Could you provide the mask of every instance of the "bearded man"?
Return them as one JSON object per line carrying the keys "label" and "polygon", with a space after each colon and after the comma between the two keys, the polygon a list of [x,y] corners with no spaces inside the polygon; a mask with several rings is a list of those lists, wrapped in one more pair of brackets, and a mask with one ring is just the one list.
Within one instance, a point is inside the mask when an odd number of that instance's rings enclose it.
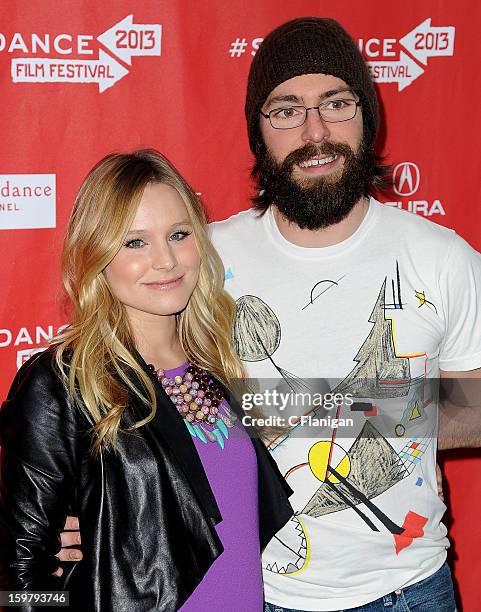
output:
{"label": "bearded man", "polygon": [[[346,398],[330,416],[341,418],[332,427],[297,426],[270,443],[271,453],[295,494],[290,498],[297,515],[273,539],[263,554],[266,612],[338,610],[453,612],[455,607],[451,577],[446,561],[447,531],[441,521],[446,507],[436,492],[436,465],[438,400],[430,379],[455,381],[479,377],[481,364],[481,315],[476,299],[481,287],[480,256],[454,232],[404,211],[383,206],[372,197],[386,173],[373,149],[378,129],[378,100],[366,65],[354,41],[340,25],[331,19],[300,18],[281,25],[265,38],[253,60],[249,76],[245,109],[250,146],[255,158],[253,173],[259,192],[251,209],[212,225],[212,239],[226,265],[226,288],[238,302],[235,336],[238,349],[251,378],[269,380],[271,387],[299,390],[307,379],[329,381],[331,389]],[[455,421],[457,436],[449,445],[479,445],[479,399],[463,407],[471,419],[471,432],[460,416],[444,424],[445,434]],[[326,416],[326,409],[318,406],[310,415]],[[352,417],[352,425],[339,425],[343,417]]]}

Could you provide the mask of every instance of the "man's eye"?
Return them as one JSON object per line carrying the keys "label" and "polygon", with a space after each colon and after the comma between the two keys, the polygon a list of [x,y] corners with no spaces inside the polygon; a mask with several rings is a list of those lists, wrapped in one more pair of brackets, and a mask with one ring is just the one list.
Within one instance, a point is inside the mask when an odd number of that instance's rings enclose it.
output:
{"label": "man's eye", "polygon": [[299,115],[300,112],[298,108],[292,107],[285,107],[287,108],[283,108],[277,109],[272,113],[275,118],[282,119],[290,119]]}
{"label": "man's eye", "polygon": [[322,108],[329,110],[342,110],[346,108],[350,107],[356,104],[355,100],[351,99],[336,99],[334,100],[330,100],[321,105]]}
{"label": "man's eye", "polygon": [[125,243],[125,247],[132,249],[138,249],[145,245],[145,243],[142,239],[138,238],[129,240]]}
{"label": "man's eye", "polygon": [[178,231],[172,234],[171,235],[169,239],[173,241],[180,241],[187,237],[187,236],[191,235],[192,232],[183,230],[184,231]]}

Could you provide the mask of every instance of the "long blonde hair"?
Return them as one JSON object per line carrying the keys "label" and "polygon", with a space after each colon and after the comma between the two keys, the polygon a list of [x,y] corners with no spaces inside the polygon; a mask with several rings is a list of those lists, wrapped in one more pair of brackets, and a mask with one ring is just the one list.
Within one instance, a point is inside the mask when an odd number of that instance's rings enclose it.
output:
{"label": "long blonde hair", "polygon": [[54,339],[55,358],[71,397],[89,414],[94,424],[93,449],[115,448],[123,414],[127,407],[129,394],[135,394],[151,410],[147,416],[133,425],[131,429],[139,428],[153,418],[157,409],[154,385],[135,357],[136,346],[124,306],[112,293],[103,272],[121,247],[130,228],[145,187],[151,183],[163,183],[175,189],[186,205],[201,260],[198,282],[185,309],[176,315],[177,329],[182,348],[189,360],[211,373],[227,386],[244,376],[243,367],[232,345],[232,326],[236,305],[223,288],[224,269],[221,260],[207,236],[205,212],[195,193],[170,163],[156,150],[140,150],[129,154],[111,154],[100,161],[86,177],[77,195],[69,222],[62,255],[62,276],[65,289],[73,306],[72,321],[68,328]]}

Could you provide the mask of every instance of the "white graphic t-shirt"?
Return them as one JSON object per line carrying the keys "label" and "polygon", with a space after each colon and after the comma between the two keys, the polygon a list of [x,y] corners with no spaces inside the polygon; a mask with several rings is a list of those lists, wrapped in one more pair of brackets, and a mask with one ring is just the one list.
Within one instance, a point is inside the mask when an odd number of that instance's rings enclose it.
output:
{"label": "white graphic t-shirt", "polygon": [[212,239],[225,264],[225,287],[237,302],[236,344],[250,376],[282,389],[330,391],[342,398],[333,406],[309,404],[304,421],[276,438],[269,449],[294,494],[290,499],[296,514],[269,544],[263,555],[265,598],[271,603],[302,610],[336,610],[359,606],[431,575],[443,564],[449,543],[441,520],[446,507],[438,497],[435,473],[438,405],[435,386],[429,383],[443,371],[464,371],[481,367],[481,312],[476,302],[481,290],[481,256],[454,232],[405,211],[389,208],[371,199],[368,213],[357,231],[344,242],[325,248],[302,248],[283,239],[270,210],[262,216],[252,209],[210,226]]}

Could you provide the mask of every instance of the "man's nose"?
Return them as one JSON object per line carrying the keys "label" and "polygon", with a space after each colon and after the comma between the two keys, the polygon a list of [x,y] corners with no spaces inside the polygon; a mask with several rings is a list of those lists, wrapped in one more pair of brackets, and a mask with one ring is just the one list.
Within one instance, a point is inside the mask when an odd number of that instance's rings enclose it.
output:
{"label": "man's nose", "polygon": [[307,114],[305,122],[302,127],[302,138],[307,142],[313,142],[318,143],[329,137],[330,133],[328,125],[320,116],[318,107],[313,107],[306,109]]}

